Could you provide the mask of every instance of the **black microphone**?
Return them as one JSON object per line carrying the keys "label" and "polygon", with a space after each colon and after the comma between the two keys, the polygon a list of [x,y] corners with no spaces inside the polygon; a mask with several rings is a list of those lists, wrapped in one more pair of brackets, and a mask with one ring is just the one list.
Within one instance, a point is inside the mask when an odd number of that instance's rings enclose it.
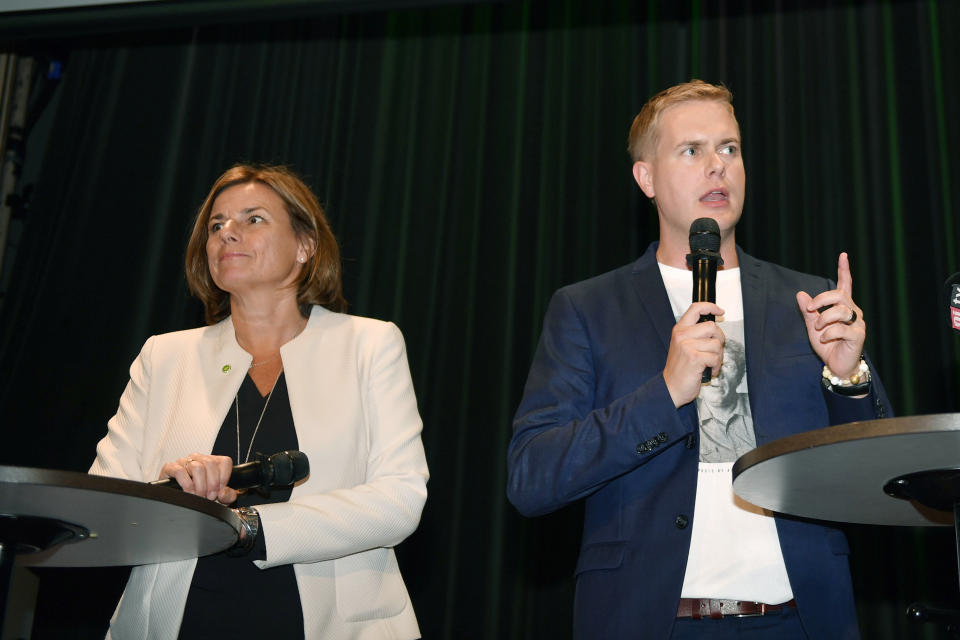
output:
{"label": "black microphone", "polygon": [[[716,302],[716,277],[718,265],[722,265],[723,261],[719,252],[721,242],[719,226],[715,220],[710,218],[699,218],[692,222],[689,233],[689,241],[691,253],[686,256],[687,263],[692,268],[693,282],[692,302]],[[711,381],[711,369],[707,366],[702,375],[702,382],[706,383]],[[703,314],[697,322],[714,321],[716,317],[712,314]]]}
{"label": "black microphone", "polygon": [[[231,488],[236,489],[264,488],[290,486],[306,477],[309,473],[309,464],[308,457],[299,450],[288,450],[271,455],[267,457],[260,453],[255,454],[256,460],[234,466],[228,484]],[[158,486],[181,489],[174,477],[148,483],[154,486]]]}
{"label": "black microphone", "polygon": [[947,302],[950,325],[954,330],[960,332],[960,271],[947,278],[944,284],[944,295]]}

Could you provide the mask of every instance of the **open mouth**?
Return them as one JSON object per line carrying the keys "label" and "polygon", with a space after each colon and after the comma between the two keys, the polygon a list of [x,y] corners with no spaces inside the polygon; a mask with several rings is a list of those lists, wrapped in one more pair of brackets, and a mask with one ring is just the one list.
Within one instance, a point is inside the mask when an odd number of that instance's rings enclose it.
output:
{"label": "open mouth", "polygon": [[726,191],[722,189],[718,189],[716,190],[712,190],[707,193],[700,198],[700,202],[720,202],[728,200],[728,195]]}

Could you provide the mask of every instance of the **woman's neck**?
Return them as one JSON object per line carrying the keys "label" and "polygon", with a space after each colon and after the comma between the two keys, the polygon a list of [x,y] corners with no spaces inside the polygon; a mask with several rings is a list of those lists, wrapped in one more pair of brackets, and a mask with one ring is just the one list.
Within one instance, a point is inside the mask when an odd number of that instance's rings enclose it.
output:
{"label": "woman's neck", "polygon": [[242,348],[253,356],[255,363],[277,355],[281,347],[299,334],[305,326],[307,321],[300,313],[295,297],[287,296],[279,302],[273,300],[268,304],[251,304],[232,295],[231,300],[231,317],[237,341]]}

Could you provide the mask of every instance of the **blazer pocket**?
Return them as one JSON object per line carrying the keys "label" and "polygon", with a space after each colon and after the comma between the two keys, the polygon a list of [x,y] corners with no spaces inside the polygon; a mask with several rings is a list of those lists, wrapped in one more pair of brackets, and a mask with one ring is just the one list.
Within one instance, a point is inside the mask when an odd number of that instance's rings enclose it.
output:
{"label": "blazer pocket", "polygon": [[801,331],[794,331],[772,332],[767,337],[762,354],[763,360],[770,366],[774,368],[791,367],[810,361],[820,362],[811,345],[805,329]]}
{"label": "blazer pocket", "polygon": [[338,613],[346,622],[358,622],[392,617],[400,613],[406,606],[409,598],[398,567],[393,549],[377,548],[334,560],[336,598]]}
{"label": "blazer pocket", "polygon": [[813,352],[801,354],[788,355],[771,358],[766,365],[769,374],[779,378],[785,377],[791,379],[807,380],[819,384],[819,379],[823,364]]}
{"label": "blazer pocket", "polygon": [[808,343],[805,347],[798,347],[788,350],[780,350],[770,353],[768,358],[768,362],[772,367],[795,366],[799,363],[810,361],[818,362],[820,360]]}
{"label": "blazer pocket", "polygon": [[626,542],[611,542],[605,543],[592,544],[582,548],[576,566],[575,575],[579,575],[584,572],[598,570],[609,570],[619,568],[622,564],[626,546]]}

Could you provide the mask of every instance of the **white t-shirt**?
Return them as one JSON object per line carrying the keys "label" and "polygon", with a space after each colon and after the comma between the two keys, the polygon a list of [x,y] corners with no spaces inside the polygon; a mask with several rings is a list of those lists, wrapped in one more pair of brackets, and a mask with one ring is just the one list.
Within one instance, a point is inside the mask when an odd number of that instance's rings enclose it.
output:
{"label": "white t-shirt", "polygon": [[[793,598],[774,521],[770,512],[746,502],[733,493],[731,469],[736,458],[756,446],[748,395],[744,346],[743,308],[739,268],[718,270],[716,287],[717,303],[727,313],[716,320],[726,336],[724,364],[710,383],[702,385],[697,405],[700,422],[700,458],[691,542],[681,597],[729,599],[777,604]],[[690,306],[692,297],[692,276],[690,271],[659,264],[660,270],[675,318],[679,318]]]}

